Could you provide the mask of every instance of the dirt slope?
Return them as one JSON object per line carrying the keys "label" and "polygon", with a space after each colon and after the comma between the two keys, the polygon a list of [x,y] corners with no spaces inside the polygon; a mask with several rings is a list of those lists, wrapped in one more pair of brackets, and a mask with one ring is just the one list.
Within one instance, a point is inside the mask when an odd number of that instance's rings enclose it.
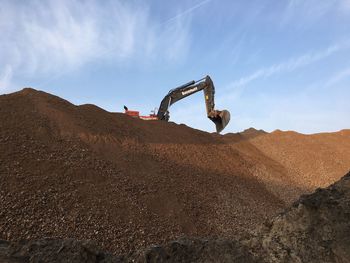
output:
{"label": "dirt slope", "polygon": [[[279,154],[271,154],[281,149],[274,145],[272,149],[263,146],[274,134],[255,133],[251,131],[237,139],[237,135],[219,136],[172,123],[158,122],[147,122],[116,113],[110,113],[92,105],[75,106],[57,97],[31,89],[24,89],[23,91],[0,97],[0,239],[12,240],[51,237],[87,239],[95,240],[105,249],[115,252],[125,252],[185,236],[200,237],[231,237],[251,229],[283,208],[300,194],[309,191],[320,183],[331,182],[342,175],[336,163],[326,161],[327,171],[334,170],[329,178],[325,175],[322,182],[311,183],[303,179],[303,170],[307,171],[308,165],[300,163],[297,173],[279,159]],[[345,142],[336,149],[340,137],[349,143],[350,139],[341,132],[333,134],[335,139],[330,141],[328,154],[342,153],[337,160],[344,167],[350,167],[349,148]],[[313,151],[319,152],[316,142]],[[317,154],[313,162],[320,160]],[[289,144],[295,143],[293,138]]]}
{"label": "dirt slope", "polygon": [[[115,251],[124,251],[177,238],[181,236],[200,236],[233,235],[244,229],[249,229],[282,207],[282,203],[254,178],[246,174],[246,164],[237,151],[228,147],[210,134],[171,123],[136,120],[122,114],[113,114],[91,105],[75,106],[57,97],[30,89],[26,89],[20,92],[0,97],[0,144],[1,175],[0,186],[0,238],[10,240],[25,238],[60,237],[96,240],[105,248]],[[248,214],[248,209],[254,213]]]}
{"label": "dirt slope", "polygon": [[324,187],[340,179],[339,175],[344,174],[349,170],[350,150],[350,130],[343,130],[336,133],[324,133],[309,135],[305,135],[292,132],[286,132],[276,131],[263,137],[257,137],[249,141],[256,147],[267,156],[283,165],[288,171],[291,177],[296,178],[299,183],[312,189],[320,186]]}
{"label": "dirt slope", "polygon": [[241,153],[247,161],[254,164],[250,169],[257,179],[265,185],[268,190],[274,194],[288,205],[301,194],[311,192],[318,187],[324,187],[338,180],[342,174],[346,173],[350,167],[350,130],[344,130],[334,133],[323,133],[310,135],[306,135],[288,131],[288,132],[277,131],[261,136],[254,136],[248,140],[241,140],[230,146]]}
{"label": "dirt slope", "polygon": [[184,238],[158,246],[152,246],[146,249],[138,251],[128,255],[120,255],[116,256],[102,251],[93,242],[79,241],[68,239],[46,239],[16,242],[0,241],[0,261],[9,263],[24,262],[129,262],[202,262],[271,263],[278,262],[295,263],[299,262],[322,263],[345,263],[350,261],[350,172],[344,177],[333,185],[324,189],[319,189],[312,194],[303,196],[296,202],[282,213],[255,230],[254,235],[247,238],[236,238],[231,240],[217,239],[192,239]]}

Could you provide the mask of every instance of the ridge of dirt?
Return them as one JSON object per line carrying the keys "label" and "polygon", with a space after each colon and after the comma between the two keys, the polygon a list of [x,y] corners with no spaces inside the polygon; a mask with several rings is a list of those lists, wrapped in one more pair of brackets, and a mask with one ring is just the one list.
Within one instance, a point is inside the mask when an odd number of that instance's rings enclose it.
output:
{"label": "ridge of dirt", "polygon": [[[15,241],[21,239],[40,239],[44,237],[86,239],[95,241],[103,248],[115,253],[124,253],[187,236],[196,238],[215,237],[231,238],[242,233],[246,233],[290,204],[301,194],[312,191],[317,184],[335,180],[350,163],[347,131],[328,135],[334,138],[328,142],[328,151],[321,151],[314,145],[314,163],[323,158],[320,153],[335,154],[337,162],[325,162],[326,171],[334,170],[329,178],[323,173],[323,181],[308,182],[320,174],[310,175],[308,180],[303,180],[303,170],[307,171],[308,166],[297,162],[298,174],[278,154],[282,146],[273,141],[273,135],[251,130],[246,132],[242,140],[230,139],[230,135],[211,134],[173,123],[135,119],[120,113],[111,113],[93,105],[76,106],[56,96],[32,89],[25,89],[19,92],[0,96],[0,239]],[[298,144],[299,134],[287,141],[291,146]],[[343,164],[340,170],[335,166],[339,163]]]}
{"label": "ridge of dirt", "polygon": [[277,132],[254,138],[249,142],[263,154],[279,163],[288,170],[289,177],[296,178],[300,185],[303,185],[312,190],[318,187],[324,187],[338,180],[340,174],[345,174],[349,168],[350,152],[347,150],[350,149],[350,130],[342,130],[335,133],[322,133],[309,135],[299,134],[295,132]]}

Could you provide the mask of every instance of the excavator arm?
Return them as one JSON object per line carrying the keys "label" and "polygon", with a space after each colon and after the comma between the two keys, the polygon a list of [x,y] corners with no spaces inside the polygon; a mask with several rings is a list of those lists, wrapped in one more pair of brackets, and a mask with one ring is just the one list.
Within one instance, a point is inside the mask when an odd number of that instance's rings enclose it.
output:
{"label": "excavator arm", "polygon": [[230,113],[226,110],[220,111],[215,109],[214,96],[215,92],[215,88],[213,83],[210,77],[206,75],[206,77],[197,81],[191,81],[183,85],[169,91],[169,93],[165,96],[161,102],[157,115],[157,119],[168,121],[170,117],[169,113],[169,109],[171,105],[180,100],[202,90],[204,91],[205,102],[206,106],[207,114],[208,118],[214,122],[218,133],[223,130],[230,120]]}

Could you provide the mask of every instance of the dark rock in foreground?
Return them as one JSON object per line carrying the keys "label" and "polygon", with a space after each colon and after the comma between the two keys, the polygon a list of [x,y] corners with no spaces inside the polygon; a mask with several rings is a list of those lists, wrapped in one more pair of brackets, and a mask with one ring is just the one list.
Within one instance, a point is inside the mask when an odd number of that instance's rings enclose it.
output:
{"label": "dark rock in foreground", "polygon": [[78,241],[70,239],[61,240],[59,239],[43,239],[41,240],[14,242],[10,243],[5,241],[0,241],[0,262],[5,263],[30,262],[68,262],[72,263],[85,262],[107,263],[114,262],[230,262],[245,263],[256,262],[248,250],[236,242],[225,240],[213,240],[183,239],[171,242],[163,246],[153,246],[144,251],[140,251],[128,256],[116,256],[100,251],[93,242],[87,241]]}
{"label": "dark rock in foreground", "polygon": [[134,254],[129,260],[136,262],[221,262],[250,263],[257,262],[247,248],[238,242],[237,241],[221,240],[210,240],[188,239],[182,239],[177,241],[171,242],[163,246],[155,246],[143,251]]}
{"label": "dark rock in foreground", "polygon": [[303,196],[282,214],[276,217],[255,232],[255,237],[242,243],[250,247],[256,256],[264,259],[268,262],[330,262],[350,262],[350,172],[338,182],[324,189],[318,189],[312,194]]}
{"label": "dark rock in foreground", "polygon": [[90,241],[78,241],[71,239],[43,239],[39,240],[36,240],[13,242],[0,241],[0,262],[3,263],[32,262],[68,262],[72,263],[79,262],[99,262],[103,263],[116,262],[121,262],[121,258],[100,251],[94,243]]}

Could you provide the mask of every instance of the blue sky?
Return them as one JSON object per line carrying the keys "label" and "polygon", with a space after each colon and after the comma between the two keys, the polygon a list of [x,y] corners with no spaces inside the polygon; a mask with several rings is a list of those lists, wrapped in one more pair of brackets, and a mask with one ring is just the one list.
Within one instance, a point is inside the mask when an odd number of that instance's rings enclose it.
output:
{"label": "blue sky", "polygon": [[[29,86],[55,94],[77,104],[92,103],[112,112],[123,111],[123,105],[139,110],[145,115],[155,108],[170,89],[194,79],[199,79],[208,74],[212,77],[216,88],[216,105],[218,109],[228,109],[231,113],[231,121],[225,132],[236,132],[251,127],[272,131],[276,129],[293,130],[304,133],[334,131],[350,127],[350,0],[281,0],[249,1],[200,0],[166,1],[157,0],[139,1],[72,1],[68,0],[52,1],[40,1],[0,0],[0,94],[9,93]],[[170,110],[171,120],[196,128],[212,132],[215,126],[206,118],[203,94],[198,93],[173,105]]]}

